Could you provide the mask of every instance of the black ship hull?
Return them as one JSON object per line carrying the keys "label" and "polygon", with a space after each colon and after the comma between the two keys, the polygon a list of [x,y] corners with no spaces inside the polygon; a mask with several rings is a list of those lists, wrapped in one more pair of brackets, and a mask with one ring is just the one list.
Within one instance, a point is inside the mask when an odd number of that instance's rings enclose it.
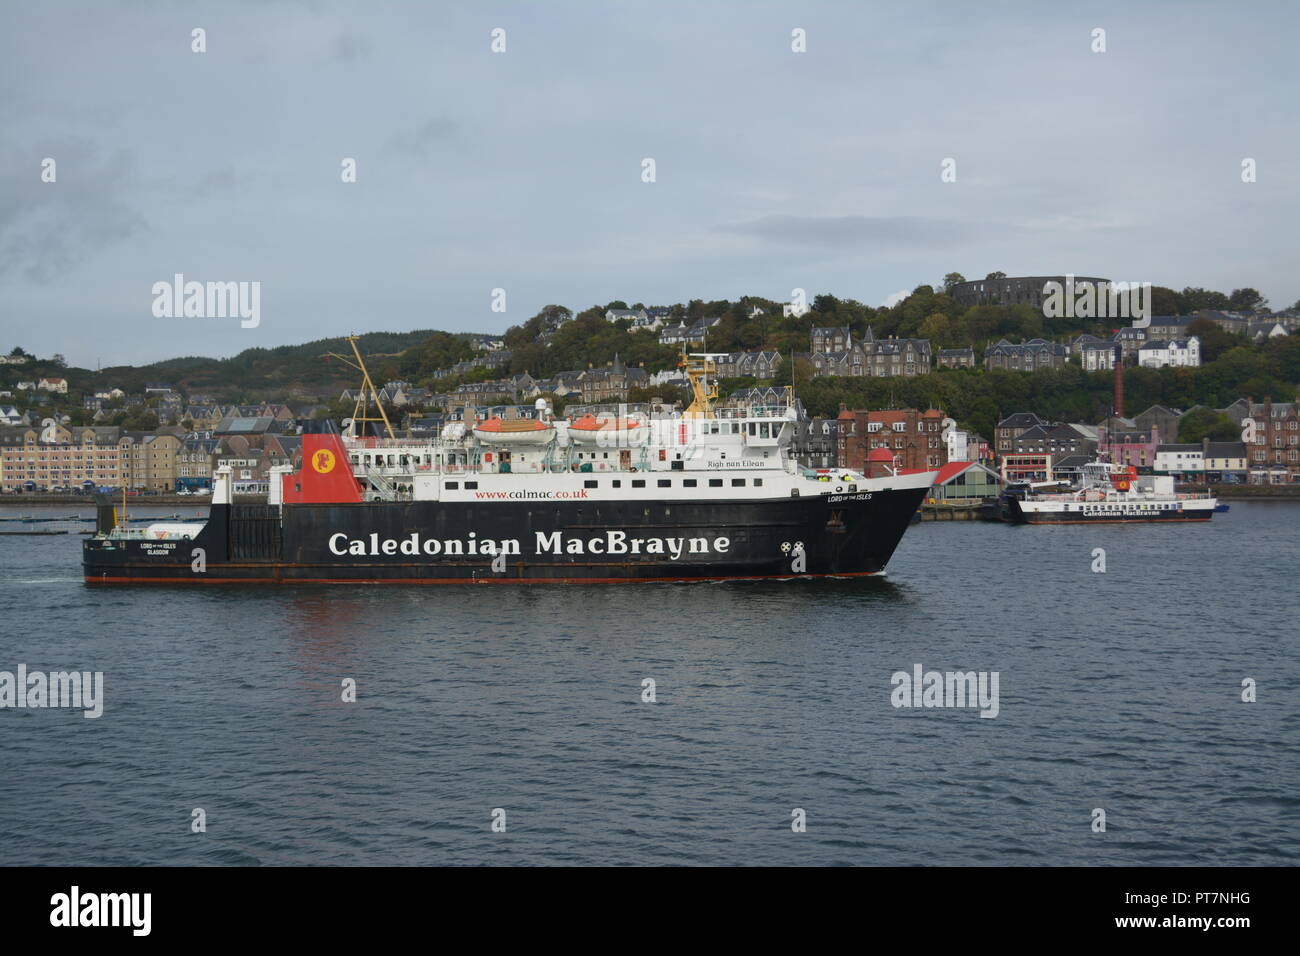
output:
{"label": "black ship hull", "polygon": [[195,537],[150,540],[95,537],[84,542],[84,580],[89,584],[158,583],[212,584],[253,583],[413,583],[639,582],[872,575],[884,570],[927,489],[910,489],[748,501],[642,501],[555,503],[494,502],[482,506],[419,500],[347,504],[213,505],[209,519]]}

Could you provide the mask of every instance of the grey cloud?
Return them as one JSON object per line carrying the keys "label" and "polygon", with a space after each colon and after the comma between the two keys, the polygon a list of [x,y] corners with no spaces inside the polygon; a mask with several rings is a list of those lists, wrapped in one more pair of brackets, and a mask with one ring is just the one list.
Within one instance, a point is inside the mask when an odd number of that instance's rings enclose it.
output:
{"label": "grey cloud", "polygon": [[[129,151],[119,150],[101,158],[99,147],[85,140],[69,140],[50,144],[24,155],[12,152],[3,162],[8,172],[0,182],[0,276],[14,271],[37,283],[50,283],[65,271],[94,257],[98,252],[136,236],[147,229],[147,221],[124,196],[136,181],[135,162]],[[44,157],[55,159],[56,181],[48,184],[40,179],[41,162]]]}
{"label": "grey cloud", "polygon": [[766,241],[780,243],[871,246],[881,244],[933,244],[949,242],[967,235],[970,229],[963,222],[914,216],[868,216],[864,215],[824,216],[769,215],[722,227],[718,231],[753,237]]}
{"label": "grey cloud", "polygon": [[333,55],[335,59],[345,61],[354,61],[368,58],[374,50],[374,43],[369,37],[363,34],[347,31],[337,37],[334,44]]}
{"label": "grey cloud", "polygon": [[195,192],[201,197],[206,198],[232,189],[237,185],[238,177],[233,167],[225,166],[209,172],[202,175],[195,187]]}
{"label": "grey cloud", "polygon": [[430,119],[414,129],[403,130],[389,137],[387,145],[392,151],[411,158],[424,160],[431,157],[435,145],[448,140],[455,133],[456,123],[446,118],[436,117]]}

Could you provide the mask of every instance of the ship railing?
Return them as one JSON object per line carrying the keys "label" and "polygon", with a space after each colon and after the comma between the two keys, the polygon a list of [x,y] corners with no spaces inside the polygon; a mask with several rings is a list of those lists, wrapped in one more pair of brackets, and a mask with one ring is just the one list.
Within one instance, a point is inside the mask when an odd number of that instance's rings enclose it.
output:
{"label": "ship railing", "polygon": [[407,449],[421,447],[433,447],[443,444],[440,440],[425,438],[394,439],[366,437],[346,439],[345,446],[350,450],[389,448],[398,449]]}

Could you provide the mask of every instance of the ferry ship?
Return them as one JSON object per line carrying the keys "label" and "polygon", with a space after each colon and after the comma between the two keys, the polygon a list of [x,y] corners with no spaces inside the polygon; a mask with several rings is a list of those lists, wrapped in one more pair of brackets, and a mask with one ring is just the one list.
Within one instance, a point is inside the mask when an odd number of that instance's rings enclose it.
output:
{"label": "ferry ship", "polygon": [[1211,495],[1176,493],[1173,476],[1138,476],[1135,468],[1097,460],[1084,466],[1079,488],[1062,492],[1039,492],[1031,489],[1022,497],[1010,494],[1004,497],[1006,519],[1016,523],[1048,524],[1107,522],[1209,521],[1216,510],[1217,501]]}
{"label": "ferry ship", "polygon": [[866,576],[883,571],[937,473],[871,466],[872,473],[801,469],[790,449],[797,415],[792,403],[777,408],[715,409],[716,369],[710,356],[682,356],[694,397],[688,409],[669,418],[627,414],[556,419],[540,399],[533,419],[452,423],[434,440],[413,440],[340,433],[329,421],[305,427],[300,468],[273,468],[265,503],[235,503],[229,469],[217,469],[208,520],[202,525],[164,522],[130,529],[110,502],[100,502],[97,533],[84,542],[84,580],[89,584],[297,582],[437,583],[636,582]]}

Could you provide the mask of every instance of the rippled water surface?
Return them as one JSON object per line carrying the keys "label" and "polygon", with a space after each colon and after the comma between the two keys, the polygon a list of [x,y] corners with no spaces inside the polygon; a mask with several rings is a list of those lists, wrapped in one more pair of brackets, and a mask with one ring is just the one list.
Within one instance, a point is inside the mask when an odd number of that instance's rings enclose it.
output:
{"label": "rippled water surface", "polygon": [[[107,704],[99,720],[68,710],[0,710],[0,839],[6,863],[105,864],[771,863],[776,864],[1295,864],[1300,856],[1300,597],[1300,503],[1237,503],[1207,526],[1010,527],[969,522],[913,526],[884,578],[860,582],[592,586],[87,589],[80,580],[78,536],[0,537],[0,670],[102,670]],[[971,709],[894,709],[890,675],[919,663],[928,669],[999,671],[1001,712],[992,720]],[[207,833],[190,833],[191,810],[206,810]],[[1258,703],[1241,702],[1241,682],[1258,681]],[[507,832],[490,832],[492,809],[505,808]],[[357,703],[340,701],[343,679],[356,679]],[[807,832],[791,832],[792,809],[806,810]],[[1107,811],[1106,833],[1090,830],[1095,807]],[[1105,548],[1107,573],[1093,573],[1093,548]],[[655,681],[657,703],[641,702],[643,679]]]}

